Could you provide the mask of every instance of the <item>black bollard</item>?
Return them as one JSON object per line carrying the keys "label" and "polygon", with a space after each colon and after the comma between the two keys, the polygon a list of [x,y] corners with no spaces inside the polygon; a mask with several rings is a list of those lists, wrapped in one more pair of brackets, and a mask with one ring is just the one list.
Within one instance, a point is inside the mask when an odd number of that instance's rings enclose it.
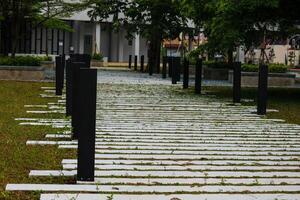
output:
{"label": "black bollard", "polygon": [[134,61],[134,71],[137,71],[137,68],[138,56],[135,56]]}
{"label": "black bollard", "polygon": [[197,59],[195,69],[195,93],[197,94],[201,94],[202,84],[202,59]]}
{"label": "black bollard", "polygon": [[141,56],[140,67],[140,71],[143,72],[144,72],[144,55]]}
{"label": "black bollard", "polygon": [[80,74],[79,79],[78,98],[80,105],[79,111],[80,115],[79,127],[78,138],[78,155],[77,178],[78,181],[94,181],[95,163],[95,141],[96,119],[96,106],[97,84],[97,69],[90,69],[82,68],[79,70]]}
{"label": "black bollard", "polygon": [[72,114],[72,73],[73,75],[71,61],[70,59],[66,61],[66,116],[71,116]]}
{"label": "black bollard", "polygon": [[81,107],[79,100],[79,86],[80,86],[79,82],[80,72],[80,68],[84,68],[86,66],[85,63],[79,62],[73,62],[71,63],[72,71],[71,69],[72,73],[72,108],[72,129],[73,139],[78,139],[79,126],[80,120],[79,108]]}
{"label": "black bollard", "polygon": [[132,55],[129,55],[129,64],[128,65],[129,69],[131,69],[132,59]]}
{"label": "black bollard", "polygon": [[184,60],[184,64],[183,62],[184,67],[184,71],[183,82],[183,89],[188,89],[189,85],[189,62],[185,57]]}
{"label": "black bollard", "polygon": [[241,63],[239,62],[234,62],[233,65],[233,103],[240,103],[241,101]]}
{"label": "black bollard", "polygon": [[62,55],[62,61],[61,59],[62,67],[62,71],[60,75],[61,75],[61,80],[60,84],[63,91],[65,80],[64,82],[65,78],[65,73],[66,63],[66,59],[65,55]]}
{"label": "black bollard", "polygon": [[178,74],[180,77],[180,71],[179,73],[181,62],[180,57],[173,57],[172,60],[172,84],[177,84],[178,78]]}
{"label": "black bollard", "polygon": [[166,79],[167,75],[167,67],[168,57],[164,56],[163,59],[162,75],[162,78],[165,79]]}
{"label": "black bollard", "polygon": [[63,71],[63,65],[62,58],[63,60],[62,56],[57,56],[55,59],[56,66],[55,70],[56,82],[56,95],[60,96],[62,95],[63,85],[63,80],[64,76]]}
{"label": "black bollard", "polygon": [[70,57],[73,63],[74,62],[79,62],[84,63],[84,68],[90,68],[91,66],[91,56],[88,54],[71,54]]}
{"label": "black bollard", "polygon": [[148,65],[149,75],[152,76],[153,74],[153,65],[151,63],[150,65],[148,61]]}
{"label": "black bollard", "polygon": [[267,99],[268,81],[268,66],[263,64],[262,63],[259,67],[259,77],[258,90],[257,107],[257,114],[260,115],[266,115],[267,111]]}

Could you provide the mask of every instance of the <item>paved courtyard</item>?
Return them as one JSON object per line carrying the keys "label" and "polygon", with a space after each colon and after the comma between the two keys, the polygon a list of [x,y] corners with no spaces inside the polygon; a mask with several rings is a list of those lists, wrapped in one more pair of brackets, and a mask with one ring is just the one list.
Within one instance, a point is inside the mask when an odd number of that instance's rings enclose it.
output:
{"label": "paved courtyard", "polygon": [[[94,183],[78,182],[74,184],[8,184],[6,189],[10,191],[41,191],[41,200],[94,200],[98,199],[117,200],[200,200],[204,199],[243,200],[261,199],[266,200],[300,200],[300,125],[286,124],[283,120],[273,119],[267,119],[254,114],[255,107],[235,105],[212,96],[206,95],[199,96],[188,94],[181,89],[181,85],[172,86],[169,80],[162,80],[159,76],[150,78],[149,75],[130,72],[118,72],[100,71],[98,78],[96,153],[96,178]],[[26,105],[29,113],[38,113],[37,117],[17,119],[22,126],[50,125],[57,128],[70,127],[70,121],[66,119],[52,119],[40,118],[43,113],[52,112],[64,113],[65,96],[58,101],[44,105]],[[61,149],[66,148],[77,149],[77,141],[72,141],[70,131],[63,131],[56,134],[47,134],[45,139],[41,141],[27,141],[28,149],[32,145],[56,145]],[[75,177],[77,167],[75,159],[65,158],[61,163],[61,169],[53,170],[32,169],[28,176],[35,177],[55,176],[62,177]],[[53,88],[43,88],[44,92],[40,98],[51,98],[53,94]]]}

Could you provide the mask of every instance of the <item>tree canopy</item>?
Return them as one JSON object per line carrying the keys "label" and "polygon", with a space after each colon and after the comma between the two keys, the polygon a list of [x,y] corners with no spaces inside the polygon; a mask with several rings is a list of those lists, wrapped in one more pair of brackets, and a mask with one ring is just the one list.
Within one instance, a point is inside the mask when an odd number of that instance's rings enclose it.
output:
{"label": "tree canopy", "polygon": [[[209,39],[207,46],[211,51],[222,51],[228,53],[230,60],[230,55],[235,47],[239,45],[243,45],[247,48],[253,45],[258,46],[264,43],[266,38],[286,37],[296,31],[298,31],[295,25],[300,18],[298,9],[300,0],[271,0],[267,1],[253,0],[185,0],[189,8],[189,16],[193,19],[195,23],[203,27]],[[196,11],[202,11],[200,13]]]}
{"label": "tree canopy", "polygon": [[93,0],[92,8],[88,15],[95,21],[102,21],[110,16],[113,16],[113,20],[114,28],[119,28],[121,24],[127,31],[127,35],[128,39],[132,39],[136,33],[141,35],[149,41],[149,66],[154,68],[154,70],[159,69],[161,43],[164,38],[176,38],[186,27],[187,18],[182,11],[182,0],[131,0],[133,1],[115,0],[110,1],[104,0]]}

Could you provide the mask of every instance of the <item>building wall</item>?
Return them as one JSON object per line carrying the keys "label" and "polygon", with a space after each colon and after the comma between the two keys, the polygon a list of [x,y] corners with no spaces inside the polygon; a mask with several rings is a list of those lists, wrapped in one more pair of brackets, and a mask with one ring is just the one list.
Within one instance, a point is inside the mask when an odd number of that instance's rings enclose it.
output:
{"label": "building wall", "polygon": [[108,58],[110,54],[110,46],[109,48],[110,42],[110,33],[108,29],[108,25],[104,24],[102,24],[101,27],[100,45],[100,51],[103,55],[104,57]]}
{"label": "building wall", "polygon": [[148,46],[147,41],[145,38],[140,37],[140,48],[139,46],[140,52],[140,56],[144,55],[145,59],[145,62],[149,61],[148,60],[148,55],[147,57],[148,53],[148,49],[146,48],[144,48]]}
{"label": "building wall", "polygon": [[[92,45],[91,43],[92,52],[96,52],[96,23],[88,21],[66,21],[74,30],[74,32],[69,32],[53,29],[47,29],[42,27],[32,28],[28,25],[25,29],[28,33],[26,35],[26,39],[21,39],[17,51],[18,54],[54,55],[64,54],[79,53],[84,53],[85,45],[85,36],[89,34],[92,38]],[[137,54],[140,60],[141,55],[145,55],[145,61],[147,61],[147,41],[143,38],[139,37],[139,43],[135,38],[130,45],[129,42],[126,38],[126,30],[122,27],[119,32],[112,31],[110,27],[111,23],[101,23],[100,40],[100,52],[111,62],[128,62],[128,56]],[[138,52],[135,51],[135,44],[138,43]]]}

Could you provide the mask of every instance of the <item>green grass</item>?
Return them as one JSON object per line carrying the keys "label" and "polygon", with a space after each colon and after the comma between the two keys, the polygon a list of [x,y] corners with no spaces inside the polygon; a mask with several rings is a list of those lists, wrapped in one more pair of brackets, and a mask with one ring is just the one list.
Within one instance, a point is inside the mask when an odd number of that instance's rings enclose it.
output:
{"label": "green grass", "polygon": [[7,183],[37,183],[41,182],[46,183],[60,183],[74,181],[69,179],[53,178],[29,178],[28,175],[30,170],[47,169],[61,169],[61,165],[60,163],[63,158],[70,158],[75,157],[74,151],[58,149],[56,146],[49,146],[45,147],[41,146],[26,146],[26,140],[34,140],[43,139],[46,133],[54,133],[58,131],[50,127],[42,126],[21,126],[13,118],[22,117],[64,117],[61,115],[51,115],[27,114],[24,105],[27,104],[45,104],[51,101],[54,103],[55,99],[44,99],[39,97],[39,94],[42,93],[41,86],[53,86],[53,83],[39,83],[27,82],[5,81],[0,81],[0,159],[0,200],[37,199],[39,198],[39,192],[30,193],[20,192],[6,192],[5,187]]}
{"label": "green grass", "polygon": [[[300,124],[300,89],[276,88],[269,88],[268,91],[268,109],[275,109],[280,111],[277,113],[268,113],[267,116],[269,118],[284,119],[288,123]],[[232,99],[232,89],[228,87],[206,87],[205,89],[209,91],[209,94],[215,94],[219,98],[224,98],[230,100]],[[242,88],[242,99],[252,99],[256,101],[252,103],[243,103],[243,105],[256,105],[257,89],[253,88]]]}
{"label": "green grass", "polygon": [[[38,83],[7,81],[0,81],[0,177],[0,199],[7,200],[39,199],[40,192],[6,192],[5,187],[7,183],[73,183],[74,179],[50,178],[29,178],[28,174],[30,170],[47,169],[61,169],[60,161],[64,158],[75,158],[75,151],[59,149],[55,146],[25,146],[26,140],[36,140],[43,139],[46,133],[54,133],[58,131],[50,127],[38,126],[20,126],[13,118],[22,117],[35,117],[39,116],[52,118],[63,117],[63,115],[55,114],[42,115],[34,114],[27,114],[24,104],[45,104],[50,101],[55,103],[56,99],[43,99],[38,96],[42,91],[39,87],[46,86],[53,86],[53,83]],[[276,109],[280,111],[279,113],[271,113],[266,117],[284,119],[288,122],[300,124],[300,89],[269,89],[269,108]],[[232,89],[223,87],[206,87],[205,90],[210,91],[209,94],[216,94],[216,100],[221,99],[231,100]],[[188,90],[182,90],[181,87],[170,87],[168,93],[174,96],[184,96],[185,98],[198,99],[202,98],[201,95],[195,96],[192,89]],[[242,97],[248,99],[256,99],[257,90],[249,88],[242,91]],[[138,89],[143,91],[156,93],[161,89],[166,92],[161,86],[151,86],[150,91],[142,87]],[[115,86],[111,86],[112,92],[116,91]],[[245,103],[245,105],[255,105],[255,103]]]}

